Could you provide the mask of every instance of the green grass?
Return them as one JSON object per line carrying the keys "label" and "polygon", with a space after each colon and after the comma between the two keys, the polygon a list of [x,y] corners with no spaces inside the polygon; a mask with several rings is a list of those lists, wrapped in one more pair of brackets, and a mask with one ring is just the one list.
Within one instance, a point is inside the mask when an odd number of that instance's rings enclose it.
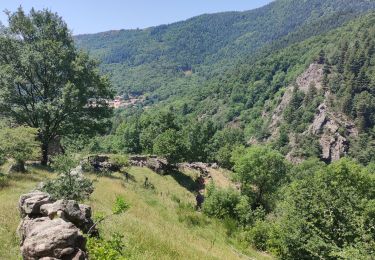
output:
{"label": "green grass", "polygon": [[17,207],[18,205],[18,200],[21,194],[25,193],[35,188],[38,183],[46,179],[51,174],[42,170],[34,171],[34,170],[26,174],[12,174],[9,178],[9,183],[6,187],[0,188],[0,258],[5,260],[20,259],[19,248],[19,240],[16,231],[20,221],[19,212]]}
{"label": "green grass", "polygon": [[[125,235],[126,250],[128,259],[241,259],[240,255],[236,253],[227,237],[224,225],[217,220],[210,219],[200,213],[193,210],[194,196],[188,189],[190,181],[187,177],[176,174],[172,176],[160,176],[145,168],[131,168],[129,172],[134,178],[133,182],[125,183],[119,174],[111,178],[101,177],[95,183],[95,190],[90,200],[85,203],[92,205],[93,213],[110,213],[115,199],[119,195],[123,196],[130,205],[130,209],[125,213],[106,220],[99,226],[102,233],[106,238],[115,232]],[[37,183],[52,175],[42,170],[33,170],[33,174],[21,175],[13,175],[8,186],[0,190],[0,259],[20,259],[16,230],[19,223],[19,217],[17,206],[19,196],[35,187]],[[249,248],[246,252],[248,256],[254,259],[270,259],[270,257]],[[142,186],[146,176],[156,189],[146,189]]]}

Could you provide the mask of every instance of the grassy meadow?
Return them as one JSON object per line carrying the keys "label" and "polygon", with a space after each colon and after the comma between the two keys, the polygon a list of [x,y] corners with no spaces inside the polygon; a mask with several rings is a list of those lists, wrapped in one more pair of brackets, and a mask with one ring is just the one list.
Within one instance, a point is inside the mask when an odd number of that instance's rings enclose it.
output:
{"label": "grassy meadow", "polygon": [[[130,209],[125,213],[106,220],[99,226],[102,233],[106,238],[116,232],[124,235],[127,250],[127,258],[132,259],[250,259],[242,255],[227,235],[225,225],[217,220],[211,219],[192,209],[195,201],[192,191],[194,180],[188,175],[177,173],[165,176],[158,175],[148,169],[134,167],[129,170],[132,180],[126,183],[120,174],[115,174],[112,178],[105,177],[95,178],[95,190],[87,204],[91,205],[94,215],[110,213],[116,196],[123,196],[130,205]],[[18,198],[23,193],[30,191],[40,182],[54,175],[46,171],[38,169],[33,169],[27,174],[14,174],[7,186],[0,189],[0,259],[20,259],[16,230],[20,220],[17,207]],[[251,259],[269,259],[269,256],[250,249],[241,249]],[[155,189],[146,189],[143,185],[146,176]]]}

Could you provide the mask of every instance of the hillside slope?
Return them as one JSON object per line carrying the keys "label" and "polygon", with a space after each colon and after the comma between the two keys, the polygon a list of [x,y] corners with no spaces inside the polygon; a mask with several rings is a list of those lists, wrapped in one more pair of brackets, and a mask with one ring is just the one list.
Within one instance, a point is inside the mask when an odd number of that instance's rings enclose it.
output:
{"label": "hillside slope", "polygon": [[[99,178],[95,183],[95,190],[90,200],[85,202],[91,206],[95,215],[102,213],[111,213],[113,203],[118,195],[123,196],[130,205],[129,212],[106,221],[100,226],[105,237],[117,232],[125,237],[127,257],[131,259],[242,259],[228,240],[224,225],[217,220],[211,219],[193,210],[194,195],[177,181],[178,176],[161,176],[145,168],[132,168],[129,173],[134,177],[134,181],[127,183],[117,175],[112,178]],[[34,169],[28,174],[12,174],[9,186],[0,189],[0,259],[19,259],[19,245],[16,230],[19,222],[18,213],[16,206],[20,195],[28,192],[36,186],[39,182],[51,177],[51,173]],[[257,252],[248,248],[245,253],[256,259],[272,259],[268,255]],[[154,190],[144,188],[143,183],[146,176],[154,186]]]}
{"label": "hillside slope", "polygon": [[[103,71],[111,74],[112,81],[119,92],[131,92],[141,93],[154,90],[173,81],[174,85],[183,84],[176,79],[184,79],[186,72],[192,71],[201,77],[218,73],[232,66],[240,58],[251,55],[266,45],[273,43],[273,48],[278,48],[295,41],[299,41],[337,27],[356,16],[375,7],[375,1],[359,0],[355,1],[335,0],[314,0],[310,1],[288,0],[278,0],[268,5],[258,9],[244,12],[230,12],[198,16],[182,22],[139,30],[128,30],[112,31],[89,35],[80,35],[75,37],[78,47],[87,50],[102,62]],[[173,89],[173,83],[168,87]],[[284,38],[291,33],[290,37]],[[279,39],[280,43],[275,44]]]}
{"label": "hillside slope", "polygon": [[[374,94],[374,50],[375,12],[355,20],[344,26],[329,32],[264,56],[260,61],[243,63],[228,73],[211,81],[204,86],[187,93],[185,97],[180,96],[170,103],[175,107],[182,104],[192,109],[197,117],[208,117],[222,126],[230,125],[234,122],[243,129],[246,139],[251,142],[275,141],[274,146],[287,154],[299,142],[297,155],[304,157],[320,156],[325,160],[337,159],[347,154],[357,157],[364,163],[372,160],[374,134],[373,131],[375,110],[373,106]],[[335,146],[336,153],[330,149]]]}

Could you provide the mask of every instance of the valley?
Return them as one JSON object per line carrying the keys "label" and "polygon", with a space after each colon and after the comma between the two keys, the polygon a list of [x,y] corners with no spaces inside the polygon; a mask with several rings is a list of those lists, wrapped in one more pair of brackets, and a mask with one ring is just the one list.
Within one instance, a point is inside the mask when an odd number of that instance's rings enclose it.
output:
{"label": "valley", "polygon": [[62,16],[48,9],[18,10],[7,14],[8,22],[0,26],[0,259],[77,259],[88,260],[161,259],[350,259],[367,260],[375,257],[375,0],[275,0],[259,8],[247,11],[205,14],[169,24],[134,30],[113,30],[91,34],[74,35]]}

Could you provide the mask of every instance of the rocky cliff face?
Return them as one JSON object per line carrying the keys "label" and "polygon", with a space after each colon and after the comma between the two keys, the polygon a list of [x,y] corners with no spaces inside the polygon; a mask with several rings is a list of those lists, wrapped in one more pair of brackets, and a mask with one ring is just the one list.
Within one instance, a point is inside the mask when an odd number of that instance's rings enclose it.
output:
{"label": "rocky cliff face", "polygon": [[[309,66],[309,68],[296,79],[296,84],[295,86],[306,94],[308,91],[310,86],[314,85],[317,90],[319,90],[323,87],[321,83],[323,79],[323,66],[319,64],[314,63]],[[272,138],[275,138],[278,132],[278,128],[281,123],[283,119],[283,114],[285,109],[286,109],[292,98],[293,91],[294,85],[291,85],[286,88],[285,92],[276,108],[270,115],[266,113],[262,115],[265,117],[271,117],[271,119],[269,127],[272,134]]]}
{"label": "rocky cliff face", "polygon": [[[353,122],[341,113],[334,112],[328,105],[328,100],[334,96],[328,91],[325,94],[324,102],[319,105],[316,111],[313,121],[306,131],[302,134],[302,138],[308,136],[313,136],[319,140],[321,151],[321,159],[328,162],[335,161],[346,155],[349,148],[349,139],[358,136],[358,130]],[[277,138],[279,131],[279,127],[283,120],[283,114],[291,100],[294,86],[306,94],[308,91],[310,86],[312,85],[318,90],[322,90],[323,72],[323,65],[314,63],[309,66],[310,67],[296,79],[295,84],[288,87],[275,110],[270,114],[264,114],[263,117],[272,117],[269,126],[271,134],[270,140]],[[293,155],[297,140],[295,133],[289,133],[291,151],[287,156],[288,159],[293,162],[299,162],[304,158],[298,158]]]}
{"label": "rocky cliff face", "polygon": [[349,147],[349,143],[348,138],[358,136],[358,131],[353,122],[346,118],[341,114],[336,114],[330,111],[327,105],[323,102],[318,108],[313,122],[305,134],[311,134],[316,135],[320,137],[319,141],[322,151],[321,158],[325,161],[329,162],[338,160],[347,154]]}
{"label": "rocky cliff face", "polygon": [[19,208],[22,219],[18,229],[21,240],[21,252],[24,260],[35,260],[39,259],[46,260],[70,259],[77,260],[81,260],[88,259],[85,249],[85,245],[86,241],[83,235],[93,226],[93,222],[91,218],[91,208],[86,205],[82,205],[72,200],[62,200],[54,201],[49,194],[39,191],[35,191],[30,193],[22,195],[19,201]]}

